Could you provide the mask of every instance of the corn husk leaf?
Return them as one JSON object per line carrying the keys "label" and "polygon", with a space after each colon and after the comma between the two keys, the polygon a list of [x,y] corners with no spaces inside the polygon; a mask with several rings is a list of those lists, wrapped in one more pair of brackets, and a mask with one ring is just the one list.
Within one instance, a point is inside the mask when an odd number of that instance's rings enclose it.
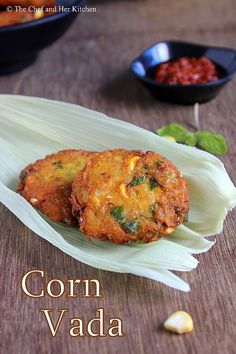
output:
{"label": "corn husk leaf", "polygon": [[[204,238],[221,232],[224,219],[228,211],[234,207],[236,202],[236,190],[222,164],[216,157],[197,149],[167,141],[150,132],[128,123],[107,117],[103,114],[74,105],[61,102],[47,100],[38,98],[7,95],[0,95],[0,146],[1,150],[0,159],[0,201],[28,227],[38,235],[42,237],[67,254],[82,262],[100,269],[117,272],[130,273],[156,280],[175,288],[186,291],[190,289],[188,284],[175,275],[170,271],[189,271],[197,267],[198,261],[191,255],[206,252],[214,243]],[[76,229],[59,223],[54,223],[38,212],[25,200],[15,192],[20,171],[28,164],[45,155],[65,148],[78,148],[101,151],[107,149],[118,148],[150,150],[156,151],[170,159],[181,170],[189,185],[190,195],[190,209],[189,222],[177,228],[176,232],[171,236],[149,244],[132,243],[127,245],[116,245],[109,242],[88,239]]]}

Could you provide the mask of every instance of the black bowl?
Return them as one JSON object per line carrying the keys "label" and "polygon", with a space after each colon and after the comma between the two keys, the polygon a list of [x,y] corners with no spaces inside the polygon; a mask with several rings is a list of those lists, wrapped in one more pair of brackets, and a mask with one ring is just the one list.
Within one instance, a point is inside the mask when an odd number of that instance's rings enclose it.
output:
{"label": "black bowl", "polygon": [[[179,41],[169,40],[158,42],[146,50],[137,58],[131,63],[131,71],[140,82],[146,86],[154,96],[160,100],[168,102],[187,105],[197,103],[195,102],[202,103],[208,101],[215,97],[226,83],[232,79],[233,75],[236,71],[236,50],[225,48],[213,47]],[[202,84],[180,85],[176,85],[166,84],[156,81],[153,76],[153,69],[158,65],[164,62],[177,59],[184,56],[191,57],[196,57],[205,56],[215,63],[221,74],[219,79],[211,82]]]}
{"label": "black bowl", "polygon": [[6,26],[0,27],[0,44],[1,48],[0,63],[0,75],[14,72],[20,70],[34,62],[40,50],[41,50],[48,46],[58,39],[69,27],[75,19],[77,12],[71,10],[73,5],[79,6],[83,6],[85,2],[84,0],[73,0],[68,2],[68,0],[62,0],[59,4],[69,8],[68,12],[60,12],[41,19],[10,26]]}

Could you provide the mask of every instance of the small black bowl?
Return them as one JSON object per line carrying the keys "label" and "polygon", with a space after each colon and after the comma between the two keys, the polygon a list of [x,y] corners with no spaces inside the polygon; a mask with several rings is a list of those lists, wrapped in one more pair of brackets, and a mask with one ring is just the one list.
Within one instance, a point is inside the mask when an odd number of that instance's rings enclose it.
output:
{"label": "small black bowl", "polygon": [[[197,102],[202,103],[210,100],[214,98],[225,84],[232,79],[233,75],[236,71],[236,50],[224,48],[207,46],[179,41],[170,40],[158,42],[146,50],[137,58],[131,63],[131,70],[135,77],[139,79],[141,83],[145,85],[156,98],[163,101],[180,104],[187,105],[193,104]],[[153,76],[153,71],[156,66],[170,60],[175,60],[183,56],[192,57],[198,57],[205,56],[215,63],[217,68],[221,74],[219,79],[208,83],[199,84],[183,85],[178,84],[176,85],[166,84],[156,81]]]}
{"label": "small black bowl", "polygon": [[62,11],[41,19],[14,25],[0,27],[0,44],[1,48],[0,63],[0,75],[14,72],[22,69],[35,61],[40,50],[41,50],[48,46],[58,39],[69,27],[75,19],[77,12],[72,11],[72,6],[82,7],[86,1],[83,0],[64,0],[57,3],[64,6],[70,10],[64,12]]}

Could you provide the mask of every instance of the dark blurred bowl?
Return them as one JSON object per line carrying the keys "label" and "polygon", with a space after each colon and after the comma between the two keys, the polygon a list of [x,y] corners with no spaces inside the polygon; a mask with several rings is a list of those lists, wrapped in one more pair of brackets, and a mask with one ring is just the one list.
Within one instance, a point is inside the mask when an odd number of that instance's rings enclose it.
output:
{"label": "dark blurred bowl", "polygon": [[[14,72],[20,70],[33,63],[36,59],[39,51],[43,49],[51,44],[64,34],[76,17],[77,13],[75,12],[61,12],[41,19],[10,26],[6,26],[0,27],[0,44],[1,48],[0,63],[0,75]],[[72,8],[73,5],[79,6],[83,6],[85,2],[84,0],[75,0],[69,1],[70,5],[68,5],[68,1],[64,0],[60,1],[60,5],[64,4],[64,6]]]}
{"label": "dark blurred bowl", "polygon": [[[137,79],[149,89],[153,96],[163,101],[180,104],[187,105],[193,104],[197,102],[202,103],[213,99],[227,82],[231,80],[236,70],[236,50],[226,48],[214,47],[173,40],[169,40],[159,42],[146,50],[137,58],[131,63],[131,70]],[[195,57],[206,56],[215,63],[222,76],[218,80],[203,84],[177,85],[164,84],[155,80],[153,75],[153,71],[156,66],[167,61],[177,59],[184,56]]]}

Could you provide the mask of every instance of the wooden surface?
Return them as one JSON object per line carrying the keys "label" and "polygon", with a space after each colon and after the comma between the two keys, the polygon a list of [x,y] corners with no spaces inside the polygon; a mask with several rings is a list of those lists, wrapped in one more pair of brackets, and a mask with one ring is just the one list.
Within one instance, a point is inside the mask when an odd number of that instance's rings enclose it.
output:
{"label": "wooden surface", "polygon": [[[130,354],[152,353],[165,354],[229,354],[236,353],[236,283],[235,262],[236,258],[235,211],[228,216],[224,226],[224,232],[217,239],[216,245],[207,253],[197,257],[200,262],[199,267],[190,273],[182,273],[182,277],[191,284],[192,291],[186,294],[169,288],[156,282],[130,275],[111,273],[97,270],[77,262],[31,232],[5,208],[0,206],[0,229],[1,243],[0,252],[0,298],[1,310],[0,333],[0,353],[9,354],[49,353]],[[191,129],[192,119],[192,107],[183,107],[161,103],[149,96],[148,92],[134,81],[128,71],[130,61],[153,42],[163,39],[181,39],[214,45],[222,45],[236,48],[236,8],[234,0],[171,0],[115,1],[90,1],[90,5],[97,7],[97,13],[81,15],[63,38],[42,53],[34,65],[19,73],[0,78],[0,92],[38,96],[76,103],[134,123],[150,130],[154,130],[163,124],[174,121],[182,123]],[[57,277],[65,279],[94,278],[99,280],[104,295],[104,299],[52,299],[48,297],[34,300],[26,297],[21,290],[20,282],[22,274],[34,268],[46,270],[48,280]],[[52,338],[43,317],[39,313],[39,308],[69,308],[70,317],[82,316],[87,319],[94,317],[97,307],[105,307],[106,316],[117,315],[123,319],[125,336],[121,338],[71,338],[68,333],[68,318],[62,325],[57,336]],[[209,128],[225,135],[229,143],[230,152],[222,158],[232,179],[236,181],[235,109],[236,105],[236,82],[234,79],[216,99],[200,107],[202,129]],[[189,335],[179,336],[165,332],[162,328],[163,321],[172,312],[183,308],[192,314],[196,330]]]}

